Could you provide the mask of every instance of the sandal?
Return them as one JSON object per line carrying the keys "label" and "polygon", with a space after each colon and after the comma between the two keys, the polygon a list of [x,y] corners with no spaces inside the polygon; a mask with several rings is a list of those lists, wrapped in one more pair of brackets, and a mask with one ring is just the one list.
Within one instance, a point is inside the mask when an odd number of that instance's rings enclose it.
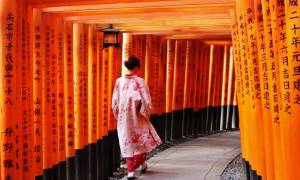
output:
{"label": "sandal", "polygon": [[146,167],[141,170],[141,173],[146,173],[147,169],[147,164]]}

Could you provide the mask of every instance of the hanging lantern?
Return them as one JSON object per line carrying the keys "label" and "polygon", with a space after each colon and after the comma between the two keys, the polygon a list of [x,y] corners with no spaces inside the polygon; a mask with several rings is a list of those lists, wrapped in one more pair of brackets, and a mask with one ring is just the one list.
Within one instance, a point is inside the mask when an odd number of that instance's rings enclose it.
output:
{"label": "hanging lantern", "polygon": [[101,30],[104,34],[103,35],[103,47],[106,48],[112,46],[119,47],[119,40],[118,36],[120,32],[119,30],[113,28],[113,25],[111,25],[107,28],[105,28]]}

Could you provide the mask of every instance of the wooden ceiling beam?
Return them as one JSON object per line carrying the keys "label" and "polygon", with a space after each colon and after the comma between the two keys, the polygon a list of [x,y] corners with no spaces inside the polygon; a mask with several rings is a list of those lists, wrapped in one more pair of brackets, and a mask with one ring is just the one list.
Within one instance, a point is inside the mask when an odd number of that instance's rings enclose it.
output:
{"label": "wooden ceiling beam", "polygon": [[[172,4],[175,5],[180,6],[194,4],[207,4],[208,2],[203,0],[148,0],[28,0],[29,4],[35,8],[49,8],[54,7],[57,9],[49,9],[49,11],[51,10],[64,11],[67,9],[79,10],[84,9],[91,9],[95,8],[98,9],[102,9],[102,7],[115,7],[115,5],[121,6],[124,7],[128,7],[152,5],[155,4],[164,6]],[[209,4],[235,4],[235,0],[209,0]]]}
{"label": "wooden ceiling beam", "polygon": [[[207,27],[211,28],[218,27],[218,30],[225,29],[230,29],[231,25],[231,23],[230,19],[222,19],[218,20],[214,20],[213,22],[207,22],[207,20],[181,20],[175,21],[177,20],[167,21],[154,21],[150,22],[144,21],[138,21],[130,22],[126,21],[118,24],[118,22],[113,23],[115,28],[122,29],[133,29],[142,27],[143,28],[147,28],[168,27],[189,28],[196,28]],[[88,21],[83,21],[79,23],[94,24],[98,24],[98,28],[102,28],[108,25],[104,21],[103,23],[95,21],[90,22]]]}
{"label": "wooden ceiling beam", "polygon": [[[141,2],[138,0],[28,0],[29,3],[32,7],[37,8],[57,7],[72,6],[95,5],[104,4],[127,3],[134,3]],[[160,0],[143,0],[143,2],[157,2]],[[169,0],[165,0],[167,1]]]}
{"label": "wooden ceiling beam", "polygon": [[231,24],[230,9],[235,8],[235,1],[233,0],[176,0],[113,0],[89,0],[85,1],[79,0],[29,0],[32,7],[41,8],[44,13],[50,13],[57,17],[61,17],[65,20],[79,23],[92,24],[98,24],[99,27],[107,26],[107,24],[114,24],[114,27],[126,32],[141,33],[163,35],[169,35],[186,37],[188,36],[192,37],[207,36],[211,37],[216,36],[228,37],[231,33]]}
{"label": "wooden ceiling beam", "polygon": [[229,33],[225,31],[215,32],[209,32],[207,33],[202,31],[198,31],[182,30],[178,31],[177,29],[161,29],[149,30],[143,29],[145,30],[141,30],[123,31],[125,32],[139,34],[160,34],[164,35],[175,34],[184,34],[189,33],[200,34],[207,35],[207,34],[211,35],[218,34],[231,36],[230,35]]}
{"label": "wooden ceiling beam", "polygon": [[197,39],[205,41],[210,40],[226,40],[230,39],[230,35],[214,34],[182,34],[180,35],[167,35],[163,37],[166,39]]}
{"label": "wooden ceiling beam", "polygon": [[137,34],[165,34],[163,35],[172,34],[192,34],[190,33],[199,34],[215,34],[230,35],[230,31],[226,29],[218,31],[211,31],[210,28],[194,29],[181,29],[173,27],[166,28],[166,27],[164,28],[155,28],[157,29],[151,28],[149,29],[145,28],[141,28],[122,30],[122,32],[127,32]]}
{"label": "wooden ceiling beam", "polygon": [[[130,33],[137,32],[149,32],[147,33],[156,32],[160,32],[165,33],[170,31],[178,33],[187,32],[192,32],[197,33],[201,32],[202,33],[206,32],[210,30],[210,27],[196,28],[195,29],[187,28],[172,27],[168,28],[162,27],[150,28],[146,28],[139,27],[135,28],[126,28],[120,30],[123,32],[132,32]],[[212,33],[216,34],[219,33],[226,34],[230,35],[231,31],[227,29],[222,29],[218,30],[213,30],[208,33]]]}
{"label": "wooden ceiling beam", "polygon": [[229,33],[231,32],[230,25],[231,24],[225,25],[204,25],[206,24],[200,25],[185,25],[187,26],[178,25],[174,24],[176,25],[165,26],[155,25],[150,26],[136,25],[128,26],[130,25],[125,26],[119,25],[121,26],[116,26],[116,28],[121,30],[124,31],[130,31],[149,30],[154,30],[161,29],[159,30],[171,29],[175,29],[179,31],[183,29],[187,29],[193,31],[197,31],[208,30],[211,32],[216,32],[225,31]]}
{"label": "wooden ceiling beam", "polygon": [[69,12],[60,12],[56,13],[56,15],[61,17],[76,16],[93,16],[118,15],[129,15],[133,16],[145,14],[167,13],[180,13],[184,15],[185,14],[198,14],[217,13],[215,14],[222,13],[227,13],[229,18],[230,16],[229,10],[233,8],[230,4],[230,6],[217,6],[211,5],[213,6],[202,6],[180,7],[162,7],[148,8],[118,9],[109,9],[89,11]]}
{"label": "wooden ceiling beam", "polygon": [[214,45],[227,45],[231,46],[232,45],[232,41],[229,39],[227,40],[208,40],[204,41],[205,44]]}
{"label": "wooden ceiling beam", "polygon": [[135,9],[156,8],[162,7],[167,8],[179,8],[198,7],[203,7],[203,9],[206,7],[210,8],[211,7],[218,7],[219,10],[221,7],[226,8],[231,7],[229,8],[234,8],[235,4],[234,2],[228,0],[226,1],[220,1],[212,0],[211,2],[195,0],[185,0],[177,1],[179,0],[172,1],[168,1],[148,2],[128,3],[124,3],[120,4],[121,3],[109,4],[85,5],[77,6],[72,6],[54,7],[42,8],[43,13],[44,12],[51,12],[55,13],[62,12],[80,12],[85,11],[114,10],[131,9]]}
{"label": "wooden ceiling beam", "polygon": [[[177,23],[175,22],[188,21],[193,21],[189,23],[187,22],[189,24],[196,24],[196,23],[192,23],[198,19],[189,18],[187,19],[178,19],[178,21],[177,21],[173,19],[168,19],[170,20],[165,19],[160,21],[161,20],[152,20],[138,19],[132,18],[134,19],[104,19],[92,20],[86,19],[88,20],[81,19],[83,20],[72,20],[73,22],[87,24],[97,24],[107,26],[108,24],[112,24],[115,26],[119,24],[131,24],[150,23],[157,23],[159,22],[163,24],[168,24],[172,22],[174,23],[172,24],[184,24],[182,23]],[[218,21],[224,21],[226,22],[231,20],[229,19],[225,19],[218,19]],[[231,24],[229,23],[221,23],[224,24]],[[201,24],[202,23],[197,23],[199,24]]]}
{"label": "wooden ceiling beam", "polygon": [[74,16],[64,17],[64,20],[69,21],[84,21],[97,22],[101,23],[106,22],[111,22],[112,24],[116,22],[120,23],[121,22],[134,22],[132,21],[141,22],[150,22],[163,21],[184,20],[210,19],[212,20],[215,19],[229,19],[231,18],[227,15],[229,14],[228,12],[216,13],[206,13],[202,14],[202,13],[197,14],[193,13],[183,13],[180,12],[176,13],[149,13],[137,14],[134,16],[128,14],[114,15],[108,15],[86,16]]}
{"label": "wooden ceiling beam", "polygon": [[221,20],[215,19],[214,21],[204,20],[198,20],[174,21],[163,21],[153,22],[135,23],[127,23],[125,22],[118,25],[115,25],[115,27],[122,28],[127,27],[146,26],[152,27],[153,26],[165,26],[169,27],[174,25],[183,27],[187,25],[190,26],[226,26],[226,25],[230,26],[231,24],[231,23],[230,19],[219,19]]}

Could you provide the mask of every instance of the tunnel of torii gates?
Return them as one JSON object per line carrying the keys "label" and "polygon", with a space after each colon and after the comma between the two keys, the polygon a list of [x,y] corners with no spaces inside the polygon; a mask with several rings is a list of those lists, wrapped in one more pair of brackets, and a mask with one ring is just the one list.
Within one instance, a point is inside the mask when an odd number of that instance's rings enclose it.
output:
{"label": "tunnel of torii gates", "polygon": [[[130,55],[136,55],[141,61],[141,70],[139,76],[143,77],[150,88],[153,104],[151,120],[165,144],[188,136],[203,135],[224,130],[240,128],[242,155],[248,170],[247,178],[259,178],[271,180],[295,180],[300,178],[300,21],[300,3],[296,0],[249,0],[231,1],[226,5],[224,0],[212,1],[213,5],[201,1],[155,0],[138,1],[130,0],[98,0],[90,1],[68,0],[0,0],[0,56],[0,82],[1,124],[0,178],[4,180],[57,179],[79,180],[92,179],[107,179],[120,165],[120,156],[116,128],[116,123],[111,110],[111,99],[114,82],[122,73],[122,62]],[[131,29],[119,34],[120,47],[103,48],[103,32],[97,31],[100,27],[96,19],[105,19],[111,13],[122,19],[123,14],[136,15],[132,12],[153,14],[164,11],[174,13],[184,12],[195,15],[201,11],[210,16],[219,11],[226,11],[230,19],[228,42],[220,41],[220,35],[204,37],[196,33],[196,38],[180,38],[154,33],[136,33]],[[90,17],[90,21],[73,20],[69,17]],[[219,26],[206,26],[214,33],[225,25]],[[125,8],[122,15],[122,10],[107,8],[116,4]],[[158,23],[154,20],[151,28],[156,28]],[[153,3],[157,5],[146,7],[147,3]],[[162,3],[170,5],[159,7]],[[178,14],[178,21],[183,21]],[[137,6],[144,3],[145,7]],[[194,6],[187,6],[189,2]]]}

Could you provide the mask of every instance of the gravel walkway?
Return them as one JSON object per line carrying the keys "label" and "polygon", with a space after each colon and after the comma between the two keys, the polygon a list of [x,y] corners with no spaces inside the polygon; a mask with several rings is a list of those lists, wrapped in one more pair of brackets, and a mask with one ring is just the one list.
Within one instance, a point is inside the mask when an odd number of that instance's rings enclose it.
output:
{"label": "gravel walkway", "polygon": [[242,158],[241,155],[239,155],[230,163],[224,171],[221,178],[223,180],[246,180],[245,172],[243,166]]}

